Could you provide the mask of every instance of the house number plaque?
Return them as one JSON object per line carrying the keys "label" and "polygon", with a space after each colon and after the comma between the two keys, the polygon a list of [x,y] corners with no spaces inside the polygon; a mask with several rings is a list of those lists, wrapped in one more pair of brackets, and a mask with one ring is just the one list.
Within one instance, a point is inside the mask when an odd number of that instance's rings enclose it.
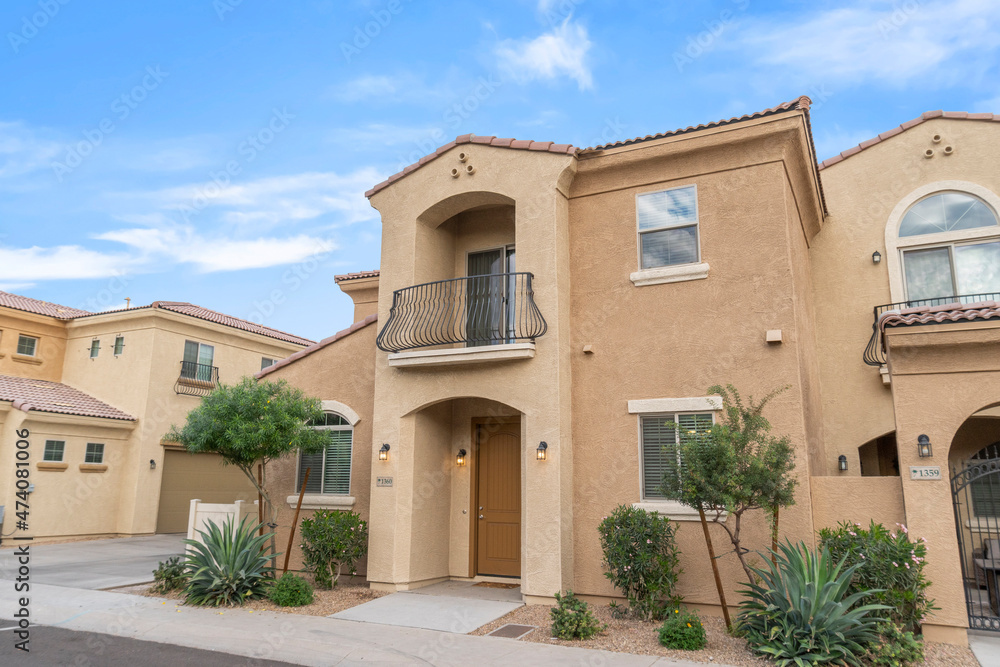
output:
{"label": "house number plaque", "polygon": [[911,466],[910,468],[911,480],[938,480],[942,479],[941,470],[939,466]]}
{"label": "house number plaque", "polygon": [[376,480],[376,487],[393,487],[393,477],[383,477],[379,476]]}

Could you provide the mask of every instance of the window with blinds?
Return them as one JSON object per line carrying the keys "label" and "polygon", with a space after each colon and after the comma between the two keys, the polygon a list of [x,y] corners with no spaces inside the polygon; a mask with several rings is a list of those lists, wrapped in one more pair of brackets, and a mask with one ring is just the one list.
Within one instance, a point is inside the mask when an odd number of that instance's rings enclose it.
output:
{"label": "window with blinds", "polygon": [[694,435],[700,438],[706,436],[711,429],[714,422],[713,413],[678,413],[674,414],[648,415],[640,417],[640,429],[642,464],[642,499],[664,499],[660,489],[663,476],[667,474],[677,474],[682,464],[677,447],[680,431]]}
{"label": "window with blinds", "polygon": [[[1000,476],[990,474],[970,482],[970,490],[973,512],[976,517],[1000,517]],[[972,463],[979,460],[1000,459],[1000,441],[984,448],[971,457]]]}
{"label": "window with blinds", "polygon": [[700,258],[698,231],[698,212],[696,187],[692,185],[663,191],[639,194],[636,198],[636,212],[640,251],[640,269],[646,269],[698,262]]}
{"label": "window with blinds", "polygon": [[320,494],[349,495],[353,438],[353,428],[345,418],[337,413],[326,413],[322,422],[311,424],[314,428],[328,432],[329,442],[323,451],[312,454],[300,453],[298,475],[296,489],[301,488],[306,469],[311,468],[305,493]]}

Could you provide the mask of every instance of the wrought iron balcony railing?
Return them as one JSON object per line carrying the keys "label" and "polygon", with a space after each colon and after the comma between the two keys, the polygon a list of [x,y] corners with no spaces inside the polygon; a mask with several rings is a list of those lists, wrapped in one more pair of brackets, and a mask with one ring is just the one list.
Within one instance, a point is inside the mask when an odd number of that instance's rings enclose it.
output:
{"label": "wrought iron balcony railing", "polygon": [[872,366],[881,366],[887,362],[883,340],[883,332],[879,322],[882,316],[892,311],[899,311],[923,306],[934,307],[953,303],[970,304],[986,301],[1000,301],[1000,293],[983,293],[955,296],[949,296],[887,304],[874,307],[873,333],[866,347],[863,357],[865,363]]}
{"label": "wrought iron balcony railing", "polygon": [[547,325],[533,298],[532,274],[521,272],[472,276],[417,285],[394,291],[390,317],[377,337],[377,345],[382,351],[393,352],[433,346],[463,344],[467,346],[482,346],[535,340],[546,332]]}
{"label": "wrought iron balcony railing", "polygon": [[186,361],[182,361],[180,374],[175,384],[175,393],[180,394],[199,396],[204,396],[211,392],[218,384],[219,374],[218,367]]}

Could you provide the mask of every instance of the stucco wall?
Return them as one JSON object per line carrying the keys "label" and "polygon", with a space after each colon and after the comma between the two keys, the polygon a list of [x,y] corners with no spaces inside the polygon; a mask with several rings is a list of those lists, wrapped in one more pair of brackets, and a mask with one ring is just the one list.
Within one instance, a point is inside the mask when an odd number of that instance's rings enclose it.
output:
{"label": "stucco wall", "polygon": [[[358,513],[363,520],[369,520],[369,507],[372,470],[371,452],[377,449],[372,440],[375,340],[378,329],[373,323],[291,364],[276,369],[263,378],[269,380],[284,380],[311,396],[323,400],[336,400],[346,405],[356,412],[361,419],[354,425],[350,492],[355,501],[351,510]],[[269,463],[267,488],[278,509],[277,541],[281,552],[286,550],[289,530],[294,518],[295,505],[286,501],[289,496],[297,496],[297,454]],[[290,567],[297,569],[301,567],[300,534],[297,530],[291,553]],[[312,516],[315,510],[302,510],[299,521]],[[361,562],[359,571],[362,575],[367,571],[366,562]]]}
{"label": "stucco wall", "polygon": [[815,531],[825,528],[834,528],[842,521],[856,522],[866,526],[873,520],[894,530],[896,523],[905,524],[901,477],[863,477],[842,475],[844,476],[817,476],[809,478]]}
{"label": "stucco wall", "polygon": [[[857,447],[894,429],[891,388],[883,385],[877,369],[863,364],[860,359],[872,331],[873,307],[903,299],[892,296],[889,285],[890,258],[885,243],[885,229],[891,213],[903,197],[920,187],[940,181],[959,180],[975,183],[1000,193],[1000,172],[994,167],[1000,130],[997,123],[934,119],[888,139],[821,171],[821,175],[830,213],[810,252],[816,303],[817,350],[823,385],[823,422],[826,442],[841,444],[827,451],[827,475],[835,472],[837,455],[847,455],[850,475],[860,475]],[[927,148],[936,148],[936,156],[928,160],[922,155]],[[883,258],[881,264],[872,264],[872,253],[878,250]],[[954,153],[945,157],[940,149],[946,145],[954,146]],[[931,142],[935,133],[943,136],[941,143]]]}
{"label": "stucco wall", "polygon": [[[574,408],[575,590],[587,594],[616,595],[602,571],[597,525],[616,505],[640,501],[637,415],[627,413],[628,399],[703,397],[710,385],[731,382],[746,394],[760,396],[785,384],[791,388],[772,401],[766,413],[776,433],[789,434],[796,449],[797,505],[781,515],[782,535],[811,541],[812,530],[808,480],[808,441],[818,439],[806,420],[807,405],[814,410],[814,373],[806,361],[813,348],[807,285],[801,285],[801,264],[805,263],[805,230],[811,212],[798,213],[783,163],[796,148],[794,135],[778,135],[761,142],[765,128],[744,135],[747,144],[709,146],[703,151],[675,155],[665,148],[657,160],[625,164],[626,157],[617,156],[618,170],[600,171],[602,160],[582,161],[570,201],[571,219]],[[707,280],[634,287],[628,275],[637,269],[635,194],[691,184],[697,184],[702,260],[711,266]],[[685,564],[679,591],[688,602],[712,605],[718,601],[699,523],[681,522],[677,536]],[[761,513],[747,517],[744,532],[745,546],[757,550],[770,544],[765,520]],[[719,560],[724,580],[734,588],[743,575],[734,555]],[[717,553],[732,550],[722,528],[712,527]],[[776,346],[765,343],[765,331],[781,328],[784,342]],[[584,345],[591,345],[593,354],[583,354]]]}
{"label": "stucco wall", "polygon": [[[66,343],[66,334],[65,323],[55,318],[0,307],[0,374],[21,377],[26,377],[59,382],[61,377],[63,360]],[[18,341],[21,334],[39,339],[36,345],[36,353],[34,357],[17,354]]]}

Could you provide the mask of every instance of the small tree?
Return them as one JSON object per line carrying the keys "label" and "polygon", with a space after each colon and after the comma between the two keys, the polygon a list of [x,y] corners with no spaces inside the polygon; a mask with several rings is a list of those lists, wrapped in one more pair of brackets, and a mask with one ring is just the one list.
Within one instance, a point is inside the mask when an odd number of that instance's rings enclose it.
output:
{"label": "small tree", "polygon": [[[173,425],[165,438],[181,444],[190,452],[207,452],[220,454],[225,464],[237,466],[257,489],[263,499],[268,525],[276,525],[276,512],[266,488],[266,466],[268,462],[300,449],[307,453],[321,451],[328,442],[328,434],[308,426],[309,422],[322,419],[323,412],[319,401],[290,386],[285,382],[258,381],[245,376],[238,384],[220,385],[203,399],[202,403],[188,414],[185,425],[180,429]],[[262,465],[262,478],[259,484],[254,472],[257,463]]]}
{"label": "small tree", "polygon": [[[722,417],[708,432],[699,434],[678,429],[680,436],[676,445],[668,448],[680,461],[677,471],[664,473],[662,491],[666,497],[715,516],[711,519],[726,531],[749,582],[755,582],[755,575],[747,560],[748,551],[742,544],[741,529],[744,516],[748,511],[764,509],[776,516],[777,509],[794,504],[793,492],[797,481],[791,476],[794,465],[794,456],[789,437],[772,435],[770,422],[761,414],[768,402],[787,387],[773,391],[756,403],[750,396],[745,404],[738,391],[731,384],[726,387],[714,386],[708,390],[710,394],[721,396],[723,404]],[[731,521],[720,521],[724,512],[730,515]]]}
{"label": "small tree", "polygon": [[305,567],[313,573],[316,584],[325,588],[336,588],[342,572],[347,571],[352,575],[356,574],[356,564],[367,554],[368,536],[368,526],[357,513],[346,511],[319,510],[310,518],[301,522],[302,548]]}

